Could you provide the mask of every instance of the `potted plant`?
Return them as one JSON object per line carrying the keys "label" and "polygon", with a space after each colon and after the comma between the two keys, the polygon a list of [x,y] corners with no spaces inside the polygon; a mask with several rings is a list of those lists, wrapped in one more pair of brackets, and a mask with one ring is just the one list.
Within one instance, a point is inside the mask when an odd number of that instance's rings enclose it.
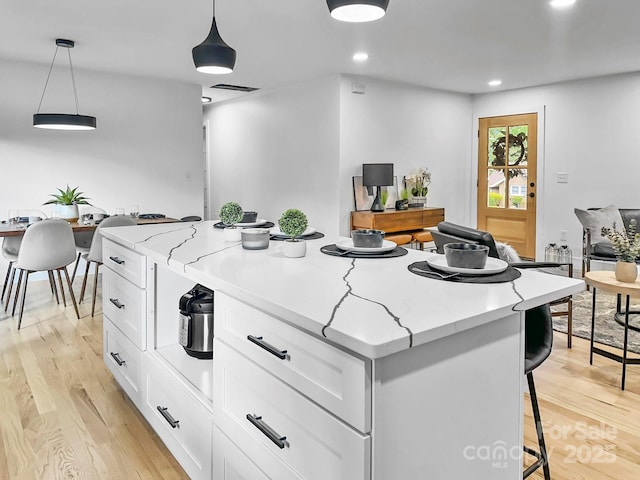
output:
{"label": "potted plant", "polygon": [[77,191],[78,187],[71,189],[67,183],[66,190],[58,189],[59,193],[49,195],[55,198],[44,203],[43,205],[54,204],[53,211],[56,216],[69,222],[76,222],[79,217],[79,213],[77,205],[81,204],[86,205],[91,205],[87,200],[89,199],[83,196],[85,193]]}
{"label": "potted plant", "polygon": [[302,257],[306,255],[306,242],[299,238],[307,228],[308,222],[306,215],[301,211],[297,209],[287,209],[282,215],[278,222],[280,230],[286,235],[291,237],[283,242],[283,251],[285,257],[294,258]]}
{"label": "potted plant", "polygon": [[229,242],[236,241],[241,241],[241,231],[234,225],[243,219],[243,209],[237,202],[227,202],[220,208],[219,215],[220,219],[226,226],[223,231],[225,240]]}
{"label": "potted plant", "polygon": [[405,177],[405,183],[406,187],[411,193],[413,199],[413,203],[426,208],[426,199],[428,191],[428,187],[431,182],[431,174],[428,168],[420,168],[417,172]]}
{"label": "potted plant", "polygon": [[615,221],[612,229],[603,227],[600,234],[610,240],[617,259],[615,273],[616,279],[621,282],[634,283],[637,277],[637,267],[635,262],[640,254],[640,233],[636,232],[637,223],[635,219],[631,219],[627,231],[617,231]]}

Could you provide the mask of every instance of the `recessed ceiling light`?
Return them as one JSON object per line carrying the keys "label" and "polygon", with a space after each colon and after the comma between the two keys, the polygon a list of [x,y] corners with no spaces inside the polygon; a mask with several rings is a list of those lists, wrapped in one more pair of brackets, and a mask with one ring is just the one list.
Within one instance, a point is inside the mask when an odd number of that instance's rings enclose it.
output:
{"label": "recessed ceiling light", "polygon": [[488,85],[493,87],[500,86],[502,83],[502,81],[498,79],[496,79],[488,82]]}
{"label": "recessed ceiling light", "polygon": [[203,104],[210,103],[212,102],[212,98],[210,97],[202,96],[202,102]]}
{"label": "recessed ceiling light", "polygon": [[550,0],[549,3],[553,8],[564,8],[569,7],[575,4],[577,0]]}
{"label": "recessed ceiling light", "polygon": [[367,61],[369,57],[368,53],[364,52],[357,52],[352,57],[354,61],[358,62],[362,62]]}

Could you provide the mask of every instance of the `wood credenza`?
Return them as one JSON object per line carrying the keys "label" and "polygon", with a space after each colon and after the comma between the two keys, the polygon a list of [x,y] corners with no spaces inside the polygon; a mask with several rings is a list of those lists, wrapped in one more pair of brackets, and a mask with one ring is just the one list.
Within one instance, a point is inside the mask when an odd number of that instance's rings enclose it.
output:
{"label": "wood credenza", "polygon": [[426,208],[411,208],[407,210],[388,210],[383,212],[361,211],[351,212],[351,230],[358,229],[375,229],[382,230],[386,233],[409,232],[413,232],[421,230],[427,227],[435,227],[439,222],[444,221],[444,208],[432,207]]}

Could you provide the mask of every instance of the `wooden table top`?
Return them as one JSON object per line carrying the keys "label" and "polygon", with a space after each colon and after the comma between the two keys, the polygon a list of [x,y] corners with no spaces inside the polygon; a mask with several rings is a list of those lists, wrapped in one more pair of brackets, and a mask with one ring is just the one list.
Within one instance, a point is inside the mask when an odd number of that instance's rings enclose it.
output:
{"label": "wooden table top", "polygon": [[634,283],[622,282],[616,280],[614,271],[591,271],[586,273],[584,279],[587,284],[597,289],[601,289],[612,293],[633,296],[640,296],[640,281],[636,280]]}
{"label": "wooden table top", "polygon": [[[3,237],[22,236],[26,230],[27,223],[22,223],[17,225],[5,223],[1,223],[0,226],[0,238]],[[181,222],[178,219],[165,217],[166,218],[149,219],[137,218],[137,223],[140,225],[148,224],[171,223]],[[70,224],[74,232],[93,231],[98,227],[94,224],[86,225],[76,222],[70,223]]]}

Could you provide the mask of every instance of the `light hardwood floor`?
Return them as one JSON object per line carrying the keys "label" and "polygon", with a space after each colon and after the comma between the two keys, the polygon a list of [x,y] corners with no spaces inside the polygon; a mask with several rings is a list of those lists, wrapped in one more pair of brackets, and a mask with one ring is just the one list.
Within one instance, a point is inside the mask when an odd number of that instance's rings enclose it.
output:
{"label": "light hardwood floor", "polygon": [[[90,303],[86,301],[80,306],[81,320],[76,320],[72,307],[57,306],[45,281],[30,284],[22,330],[16,331],[17,319],[0,311],[0,480],[55,479],[179,479],[188,478],[143,418],[118,387],[102,361],[102,316],[90,317]],[[554,349],[550,358],[534,372],[550,459],[551,472],[553,480],[628,480],[640,478],[640,366],[630,366],[627,371],[627,391],[620,391],[621,365],[596,355],[593,366],[589,365],[588,342],[574,337],[574,349],[566,349],[566,335],[556,334]],[[525,397],[525,444],[535,446],[536,442],[529,400]],[[530,478],[543,479],[541,469]]]}

